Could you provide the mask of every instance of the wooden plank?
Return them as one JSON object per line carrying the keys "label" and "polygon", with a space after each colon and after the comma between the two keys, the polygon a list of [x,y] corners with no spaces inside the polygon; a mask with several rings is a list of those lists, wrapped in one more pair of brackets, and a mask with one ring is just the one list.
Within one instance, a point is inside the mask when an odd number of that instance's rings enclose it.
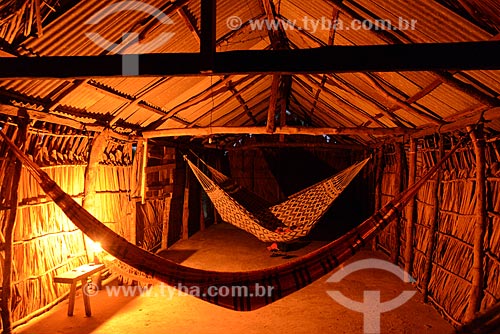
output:
{"label": "wooden plank", "polygon": [[86,278],[94,274],[99,272],[104,269],[104,264],[85,264],[63,273],[54,277],[54,283],[61,283],[70,284],[75,283],[84,278]]}
{"label": "wooden plank", "polygon": [[[500,41],[489,41],[487,42],[430,43],[357,46],[327,46],[318,48],[285,50],[244,50],[215,53],[212,68],[207,68],[200,65],[207,62],[200,53],[174,53],[141,55],[139,59],[139,76],[183,76],[194,75],[267,73],[280,74],[347,72],[371,72],[463,70],[500,70]],[[57,56],[0,58],[0,78],[7,79],[36,78],[55,78],[122,77],[122,55],[104,55],[102,56]],[[458,80],[444,76],[443,80],[456,85]]]}
{"label": "wooden plank", "polygon": [[207,136],[217,134],[252,134],[256,135],[261,134],[307,135],[319,136],[320,135],[378,135],[382,136],[387,135],[396,135],[411,134],[414,130],[401,128],[374,128],[352,127],[348,128],[344,127],[320,128],[304,127],[278,127],[273,133],[269,133],[266,127],[205,127],[203,128],[185,128],[167,129],[147,131],[143,132],[143,138],[154,138],[180,136]]}

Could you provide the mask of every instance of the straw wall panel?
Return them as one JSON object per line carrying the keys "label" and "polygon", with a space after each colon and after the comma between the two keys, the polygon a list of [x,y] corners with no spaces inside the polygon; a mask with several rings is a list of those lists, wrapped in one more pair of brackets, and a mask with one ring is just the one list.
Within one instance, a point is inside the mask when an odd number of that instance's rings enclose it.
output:
{"label": "straw wall panel", "polygon": [[[396,185],[397,171],[398,162],[395,159],[394,147],[390,146],[385,149],[389,151],[384,156],[382,181],[381,193],[382,191],[381,202],[382,206],[391,201],[397,193]],[[378,245],[382,247],[382,249],[388,252],[392,252],[394,249],[396,244],[395,237],[396,235],[397,221],[392,221],[378,236]]]}
{"label": "straw wall panel", "polygon": [[[47,198],[43,191],[25,169],[21,176],[19,191],[19,205],[14,233],[14,239],[13,252],[14,256],[13,275],[13,286],[16,296],[16,306],[13,311],[13,322],[29,315],[52,302],[69,290],[69,285],[54,284],[53,277],[58,274],[67,271],[88,261],[82,234],[57,206]],[[81,205],[83,190],[83,179],[85,166],[80,165],[76,166],[56,166],[43,168],[67,193],[73,196],[77,202]]]}
{"label": "straw wall panel", "polygon": [[[436,243],[432,253],[432,272],[429,284],[429,294],[431,299],[443,313],[455,322],[463,322],[468,304],[472,277],[473,244],[476,214],[475,158],[472,147],[469,143],[467,147],[462,148],[449,159],[443,169],[442,190],[437,231],[435,237]],[[500,217],[500,188],[498,164],[498,157],[491,145],[496,143],[489,143],[487,153],[488,199],[489,223],[485,243],[487,255],[485,261],[485,285],[482,309],[500,300]],[[434,178],[426,183],[417,194],[417,219],[415,223],[414,252],[412,276],[416,278],[419,288],[423,288],[422,284],[427,260],[426,253],[428,251],[429,227],[434,218],[434,209],[433,188],[436,182]],[[417,168],[417,177],[437,162],[437,143],[433,141],[420,141]],[[383,194],[392,194],[393,188],[391,188],[393,171],[390,166],[386,164],[383,177]],[[392,232],[390,229],[381,233],[379,241],[383,248],[391,252],[395,251],[391,246],[392,239],[386,236]],[[389,150],[385,157],[390,157],[393,153]],[[387,202],[388,196],[382,200]],[[404,213],[408,217],[408,210]]]}

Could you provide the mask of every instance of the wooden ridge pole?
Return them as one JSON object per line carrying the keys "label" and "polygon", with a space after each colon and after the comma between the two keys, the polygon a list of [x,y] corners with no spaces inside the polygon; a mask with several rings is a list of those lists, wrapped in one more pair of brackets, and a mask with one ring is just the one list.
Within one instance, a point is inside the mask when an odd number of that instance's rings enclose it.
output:
{"label": "wooden ridge pole", "polygon": [[[406,235],[405,254],[405,270],[407,274],[411,275],[413,269],[413,250],[414,230],[417,211],[416,200],[415,196],[408,202],[407,217],[406,229],[405,233]],[[410,138],[410,149],[408,153],[409,165],[408,188],[416,182],[417,147],[417,140],[414,138]]]}
{"label": "wooden ridge pole", "polygon": [[484,244],[486,229],[488,218],[486,206],[486,172],[485,149],[485,142],[482,123],[475,130],[471,131],[471,128],[468,128],[474,147],[476,158],[476,216],[474,228],[473,258],[472,275],[472,282],[469,303],[466,313],[466,320],[469,321],[473,319],[476,312],[480,311],[481,302],[483,298],[484,272]]}
{"label": "wooden ridge pole", "polygon": [[[428,303],[429,295],[429,285],[432,272],[433,259],[433,255],[437,237],[436,235],[438,230],[439,218],[439,214],[440,202],[442,190],[442,186],[441,182],[442,178],[442,167],[436,175],[435,182],[433,186],[432,192],[434,209],[433,212],[433,219],[430,224],[428,235],[427,243],[426,260],[424,272],[423,284],[423,288],[424,302]],[[444,155],[444,147],[441,136],[438,141],[439,151],[436,161],[440,161]]]}
{"label": "wooden ridge pole", "polygon": [[[16,221],[18,201],[18,191],[22,168],[22,162],[16,158],[13,152],[10,149],[8,153],[8,160],[11,161],[7,166],[7,171],[8,175],[4,179],[1,193],[6,197],[9,207],[5,216],[4,233],[5,242],[4,247],[4,264],[2,269],[3,273],[2,290],[0,303],[2,324],[2,334],[8,334],[12,333],[12,316],[11,312],[12,302],[12,282],[14,230]],[[28,124],[23,117],[19,123],[15,142],[17,146],[22,148],[26,140]],[[6,189],[8,187],[11,189]]]}

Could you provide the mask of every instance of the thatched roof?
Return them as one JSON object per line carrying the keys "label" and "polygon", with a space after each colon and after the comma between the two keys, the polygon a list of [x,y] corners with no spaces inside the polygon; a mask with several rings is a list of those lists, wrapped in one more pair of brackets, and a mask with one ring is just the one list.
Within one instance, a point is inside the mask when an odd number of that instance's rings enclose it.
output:
{"label": "thatched roof", "polygon": [[[319,140],[343,143],[368,144],[406,133],[430,134],[457,121],[459,127],[471,122],[463,119],[469,117],[475,122],[484,111],[487,119],[497,119],[500,89],[500,72],[491,70],[468,71],[399,71],[310,74],[256,74],[150,77],[126,77],[49,80],[18,79],[0,81],[0,102],[4,105],[27,108],[40,120],[47,113],[55,116],[43,120],[90,129],[111,128],[124,135],[171,136],[182,134],[181,130],[170,132],[161,130],[191,128],[187,135],[200,137],[201,142],[208,144],[208,134],[221,145],[238,145],[250,139],[240,127],[252,127],[247,133],[259,134],[263,132],[255,127],[269,127],[274,119],[276,127],[288,125],[300,128],[275,133],[308,133],[308,129],[321,128],[310,133],[329,135]],[[498,39],[500,8],[496,1],[421,1],[390,0],[381,5],[369,0],[351,1],[316,0],[305,2],[294,0],[281,1],[253,0],[242,2],[221,0],[217,2],[216,33],[216,47],[218,52],[235,50],[306,49],[332,45],[345,46],[492,41]],[[27,10],[34,7],[36,0],[23,3],[11,1],[15,6],[0,7],[0,31],[6,32],[22,16],[24,29],[1,35],[14,51],[25,56],[93,56],[109,54],[85,35],[96,31],[110,41],[120,42],[124,32],[137,32],[144,42],[153,41],[162,33],[173,33],[173,37],[165,43],[160,43],[153,53],[191,53],[200,50],[201,1],[146,1],[167,15],[174,23],[164,25],[140,11],[121,11],[94,25],[86,23],[94,14],[114,2],[91,0],[82,1],[73,5],[52,22],[43,27],[43,35],[30,37],[19,43],[15,36],[35,33],[31,27],[37,22]],[[279,20],[281,27],[278,32],[254,28],[254,23],[265,18]],[[381,19],[393,24],[414,20],[414,29],[380,29]],[[380,23],[369,29],[353,29],[353,20]],[[500,129],[500,122],[496,120],[487,124],[487,130],[495,135]],[[231,31],[232,16],[241,18],[241,27]],[[239,128],[228,135],[223,127]],[[13,115],[13,110],[3,107],[1,112]],[[44,8],[48,9],[50,2],[46,0]]]}

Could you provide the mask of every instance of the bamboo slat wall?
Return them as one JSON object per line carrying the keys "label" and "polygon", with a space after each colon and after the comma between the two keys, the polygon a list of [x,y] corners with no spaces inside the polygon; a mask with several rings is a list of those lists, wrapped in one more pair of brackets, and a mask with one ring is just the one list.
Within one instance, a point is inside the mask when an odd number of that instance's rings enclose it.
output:
{"label": "bamboo slat wall", "polygon": [[[465,323],[471,288],[475,224],[477,215],[476,210],[476,159],[472,145],[469,142],[468,147],[458,150],[446,164],[443,170],[440,184],[442,190],[438,200],[438,208],[436,232],[433,236],[429,232],[434,219],[436,184],[436,178],[430,180],[422,187],[417,196],[416,203],[417,218],[414,228],[414,237],[413,266],[410,274],[417,280],[417,286],[428,294],[428,298],[445,317],[455,324]],[[486,254],[485,263],[485,283],[481,307],[482,311],[500,300],[500,181],[498,141],[492,141],[487,144],[486,154],[487,196],[487,208],[489,219],[484,245]],[[435,139],[418,141],[417,177],[437,161],[440,143]],[[395,194],[394,175],[395,165],[393,148],[386,146],[383,172],[382,193],[383,202],[387,201]],[[396,248],[395,231],[395,221],[379,237],[378,246],[392,255]],[[426,268],[431,268],[428,285],[425,280]],[[449,138],[444,138],[447,147],[452,144]],[[403,222],[407,221],[409,212],[405,211]],[[430,250],[431,238],[434,238],[434,247]],[[407,237],[402,233],[399,239],[403,240]],[[400,258],[399,263],[403,264],[406,259]],[[404,240],[400,245],[401,250],[404,246]]]}

